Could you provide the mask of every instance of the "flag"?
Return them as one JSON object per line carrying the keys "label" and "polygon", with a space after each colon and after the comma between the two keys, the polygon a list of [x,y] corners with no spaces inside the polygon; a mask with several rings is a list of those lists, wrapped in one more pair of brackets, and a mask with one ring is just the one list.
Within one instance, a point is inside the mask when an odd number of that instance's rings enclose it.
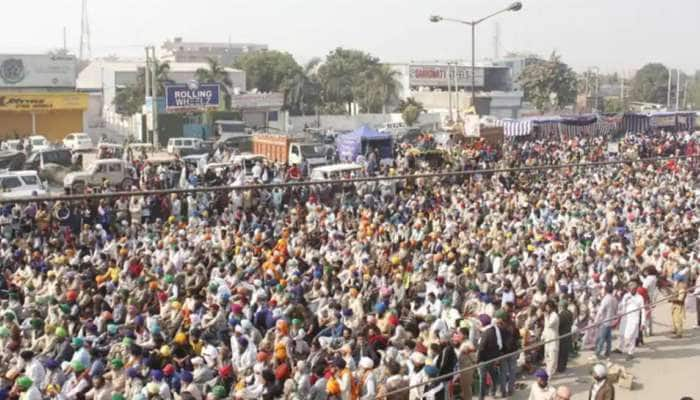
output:
{"label": "flag", "polygon": [[182,189],[186,189],[188,185],[187,176],[187,170],[185,165],[183,165],[179,181],[179,187]]}

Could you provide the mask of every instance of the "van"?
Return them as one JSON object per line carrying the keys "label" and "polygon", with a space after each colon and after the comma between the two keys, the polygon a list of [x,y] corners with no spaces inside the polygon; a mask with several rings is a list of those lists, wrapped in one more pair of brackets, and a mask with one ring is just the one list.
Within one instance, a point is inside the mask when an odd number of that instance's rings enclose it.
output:
{"label": "van", "polygon": [[46,195],[48,193],[45,186],[41,181],[36,171],[13,171],[0,173],[0,199],[4,200]]}
{"label": "van", "polygon": [[315,168],[311,171],[311,181],[317,181],[334,180],[356,178],[363,170],[363,166],[355,163],[342,163],[340,164],[328,165]]}
{"label": "van", "polygon": [[189,138],[181,137],[179,138],[172,138],[168,140],[167,148],[167,152],[171,154],[179,154],[186,153],[191,154],[191,150],[198,150],[202,148],[202,139],[196,138]]}
{"label": "van", "polygon": [[56,149],[33,152],[27,159],[24,166],[24,170],[33,170],[38,171],[41,167],[42,159],[44,164],[55,164],[69,168],[73,166],[73,160],[71,150],[64,148],[62,149]]}

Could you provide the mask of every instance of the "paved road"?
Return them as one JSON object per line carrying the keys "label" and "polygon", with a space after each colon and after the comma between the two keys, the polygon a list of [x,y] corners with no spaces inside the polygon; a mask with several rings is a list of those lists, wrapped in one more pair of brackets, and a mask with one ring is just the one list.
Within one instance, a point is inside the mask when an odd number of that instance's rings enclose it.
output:
{"label": "paved road", "polygon": [[[666,303],[659,306],[654,312],[655,317],[654,335],[646,340],[645,345],[637,351],[635,358],[627,363],[621,355],[613,355],[611,361],[625,366],[635,377],[635,388],[631,391],[616,386],[616,400],[677,400],[684,396],[691,396],[696,400],[700,400],[700,375],[697,370],[700,365],[700,328],[696,328],[696,314],[688,313],[686,317],[686,336],[681,339],[673,339],[668,335],[671,329],[670,306]],[[567,385],[574,390],[573,400],[588,400],[587,391],[591,384],[590,371],[593,363],[589,362],[590,352],[585,352],[571,363],[573,367],[560,377],[555,376],[554,385]],[[514,398],[516,400],[526,400],[529,393],[529,389],[518,392]],[[614,339],[613,346],[618,342]]]}

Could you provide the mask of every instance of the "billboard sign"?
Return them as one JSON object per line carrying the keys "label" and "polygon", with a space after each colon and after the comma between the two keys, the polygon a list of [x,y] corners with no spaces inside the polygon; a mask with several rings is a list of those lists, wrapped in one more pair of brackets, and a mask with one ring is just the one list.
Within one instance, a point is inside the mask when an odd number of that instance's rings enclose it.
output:
{"label": "billboard sign", "polygon": [[17,93],[0,93],[0,111],[11,111],[20,112],[27,111],[31,112],[61,110],[86,110],[88,107],[88,95],[83,93],[43,93],[39,94]]}
{"label": "billboard sign", "polygon": [[[429,86],[448,87],[448,65],[410,65],[409,70],[410,86]],[[467,88],[471,88],[471,78],[472,74],[471,67],[463,66],[456,66],[456,78],[457,86]],[[484,68],[475,68],[475,83],[476,87],[484,87]],[[450,85],[454,85],[455,79],[455,66],[449,66]]]}
{"label": "billboard sign", "polygon": [[237,109],[242,109],[246,110],[255,109],[277,110],[282,108],[284,104],[284,95],[281,93],[261,93],[257,94],[244,94],[232,96],[231,101],[232,108]]}
{"label": "billboard sign", "polygon": [[166,112],[199,111],[210,109],[219,109],[221,105],[221,89],[219,84],[196,84],[191,82],[186,85],[170,85],[166,86]]}
{"label": "billboard sign", "polygon": [[73,88],[76,86],[77,69],[77,59],[73,56],[31,55],[0,55],[0,88]]}

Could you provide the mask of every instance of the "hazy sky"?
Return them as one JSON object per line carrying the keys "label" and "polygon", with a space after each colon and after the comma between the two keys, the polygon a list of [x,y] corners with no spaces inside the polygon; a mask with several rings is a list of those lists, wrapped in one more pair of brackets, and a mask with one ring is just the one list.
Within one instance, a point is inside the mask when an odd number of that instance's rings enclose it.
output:
{"label": "hazy sky", "polygon": [[[178,36],[195,41],[232,41],[267,43],[271,48],[289,51],[300,61],[323,55],[337,46],[362,49],[388,61],[469,59],[470,36],[466,26],[444,23],[431,25],[427,16],[435,14],[464,19],[476,19],[508,5],[510,0],[258,0],[88,0],[94,57],[110,54],[141,56],[145,44],[160,45],[167,38]],[[605,71],[619,71],[636,68],[649,61],[658,61],[690,72],[700,68],[700,51],[697,44],[700,37],[700,0],[523,0],[524,6],[520,12],[503,14],[494,18],[500,23],[502,54],[508,51],[524,51],[547,55],[553,50],[560,52],[564,60],[578,70],[596,65]],[[24,0],[3,2],[3,22],[0,26],[0,53],[41,52],[62,46],[62,27],[68,27],[68,48],[77,52],[80,28],[80,0]],[[477,32],[477,58],[493,57],[494,22],[488,21],[479,26]]]}

